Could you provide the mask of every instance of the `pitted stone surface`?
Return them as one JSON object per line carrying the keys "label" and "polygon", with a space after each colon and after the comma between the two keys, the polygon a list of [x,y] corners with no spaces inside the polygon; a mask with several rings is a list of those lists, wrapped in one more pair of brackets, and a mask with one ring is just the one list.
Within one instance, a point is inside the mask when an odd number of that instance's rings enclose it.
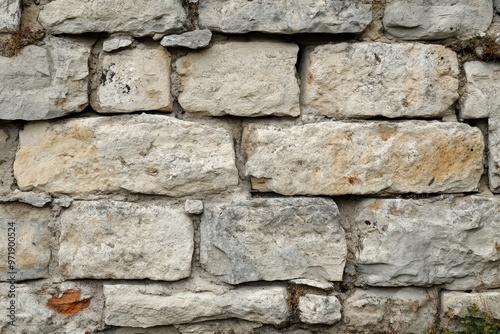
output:
{"label": "pitted stone surface", "polygon": [[252,31],[271,33],[281,33],[288,34],[314,32],[321,33],[361,33],[372,20],[370,5],[364,4],[359,4],[354,1],[346,1],[330,0],[322,1],[306,0],[296,1],[292,0],[278,1],[267,0],[259,1],[224,0],[202,0],[199,5],[199,24],[211,30],[229,33],[244,33]]}
{"label": "pitted stone surface", "polygon": [[103,41],[103,46],[102,48],[104,52],[110,52],[130,46],[133,42],[134,40],[131,36],[123,35],[115,35],[117,36],[112,36]]}
{"label": "pitted stone surface", "polygon": [[191,263],[194,246],[194,232],[192,224],[181,205],[175,206],[160,202],[134,203],[110,201],[80,201],[72,203],[69,209],[64,211],[60,217],[61,229],[59,256],[59,263],[63,276],[68,279],[90,278],[97,279],[147,279],[172,281],[189,277],[191,270]]}
{"label": "pitted stone surface", "polygon": [[494,319],[500,320],[500,290],[491,290],[478,293],[471,292],[471,293],[448,291],[444,291],[441,295],[441,310],[442,314],[448,315],[452,313],[455,315],[461,316],[467,313],[467,308],[475,304],[479,307],[480,310],[486,312]]}
{"label": "pitted stone surface", "polygon": [[18,137],[19,127],[11,124],[1,123],[0,126],[0,195],[5,195],[9,194],[14,183],[13,169],[13,165],[18,143]]}
{"label": "pitted stone surface", "polygon": [[299,298],[298,308],[300,313],[300,320],[305,323],[310,324],[326,324],[331,325],[337,322],[341,319],[341,305],[338,299],[334,296],[329,296],[310,294],[306,294]]}
{"label": "pitted stone surface", "polygon": [[170,35],[163,37],[161,41],[161,45],[165,47],[184,47],[192,49],[195,49],[207,47],[211,41],[212,35],[211,31],[207,29],[200,30],[196,30],[177,35]]}
{"label": "pitted stone surface", "polygon": [[302,91],[301,104],[310,113],[340,119],[382,116],[392,118],[399,117],[440,117],[453,112],[449,109],[458,98],[458,63],[456,53],[439,45],[364,43],[345,43],[324,45],[308,48],[305,54],[305,59],[302,70]]}
{"label": "pitted stone surface", "polygon": [[126,190],[134,193],[157,194],[172,196],[183,196],[193,194],[220,192],[238,184],[238,175],[235,164],[235,156],[232,140],[228,132],[222,129],[179,120],[171,117],[141,114],[143,115],[72,119],[56,122],[29,123],[20,134],[20,147],[14,165],[14,174],[21,190],[35,189],[51,192],[71,194],[92,192],[107,193]]}
{"label": "pitted stone surface", "polygon": [[19,54],[11,58],[0,56],[0,80],[2,84],[0,88],[0,119],[16,120],[14,119],[31,120],[50,119],[83,110],[88,104],[88,61],[92,41],[66,37],[62,38],[50,36],[45,38],[43,46],[29,45],[20,50]]}
{"label": "pitted stone surface", "polygon": [[200,263],[210,272],[223,281],[232,284],[238,284],[243,282],[263,280],[267,281],[300,278],[321,278],[332,281],[341,281],[347,253],[344,231],[339,223],[339,213],[334,201],[322,199],[291,198],[289,199],[257,199],[218,205],[207,206],[202,217],[201,230]]}
{"label": "pitted stone surface", "polygon": [[489,186],[491,190],[496,193],[500,193],[500,115],[496,109],[489,118],[488,121],[488,164]]}
{"label": "pitted stone surface", "polygon": [[483,168],[483,159],[484,141],[481,131],[465,124],[417,121],[396,123],[384,122],[350,123],[344,122],[327,122],[287,127],[268,126],[252,124],[245,127],[243,138],[243,146],[247,156],[246,173],[251,177],[252,189],[262,192],[275,192],[286,195],[327,195],[393,193],[434,193],[441,192],[450,193],[476,190]]}
{"label": "pitted stone surface", "polygon": [[298,46],[294,44],[265,42],[228,42],[224,44],[217,44],[206,50],[190,53],[176,61],[177,72],[181,75],[181,92],[179,96],[179,102],[183,108],[190,112],[194,112],[214,116],[230,115],[241,116],[263,116],[267,115],[286,116],[296,116],[300,115],[299,98],[299,88],[296,76],[295,65],[297,61]]}
{"label": "pitted stone surface", "polygon": [[500,204],[498,200],[476,196],[452,198],[454,197],[417,200],[389,199],[364,200],[356,208],[357,216],[353,219],[359,234],[359,249],[356,255],[356,259],[362,280],[371,286],[420,286],[443,285],[447,288],[465,290],[481,287],[496,287],[500,285],[499,250],[500,241],[499,216]]}
{"label": "pitted stone surface", "polygon": [[498,111],[500,108],[500,65],[495,63],[476,61],[464,63],[464,69],[466,77],[465,91],[460,101],[461,107],[461,112],[460,116],[465,119],[487,118],[496,114],[500,115]]}
{"label": "pitted stone surface", "polygon": [[0,33],[14,33],[18,28],[20,23],[21,13],[21,0],[0,0]]}

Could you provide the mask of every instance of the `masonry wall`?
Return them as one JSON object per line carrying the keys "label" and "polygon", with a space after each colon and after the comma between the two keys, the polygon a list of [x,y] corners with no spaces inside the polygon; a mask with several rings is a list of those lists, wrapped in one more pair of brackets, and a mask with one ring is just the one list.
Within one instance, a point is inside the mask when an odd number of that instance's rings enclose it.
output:
{"label": "masonry wall", "polygon": [[0,333],[117,333],[220,334],[249,333],[419,333],[475,303],[500,320],[500,163],[500,15],[500,2],[493,0],[327,0],[323,1],[211,0],[0,0],[0,305]]}

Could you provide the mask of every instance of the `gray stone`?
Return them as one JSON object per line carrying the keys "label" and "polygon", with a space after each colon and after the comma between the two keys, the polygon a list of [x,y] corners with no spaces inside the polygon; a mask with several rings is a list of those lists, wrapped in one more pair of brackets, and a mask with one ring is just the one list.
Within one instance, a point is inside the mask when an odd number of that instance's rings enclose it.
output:
{"label": "gray stone", "polygon": [[332,283],[325,281],[314,280],[308,279],[295,279],[290,281],[291,284],[300,285],[305,285],[313,287],[327,291],[333,290],[334,289],[334,285]]}
{"label": "gray stone", "polygon": [[480,310],[488,313],[493,319],[500,320],[500,290],[492,290],[476,293],[471,293],[448,291],[444,291],[441,295],[441,309],[442,315],[448,315],[451,313],[458,316],[462,316],[467,312],[467,308],[475,304],[479,307]]}
{"label": "gray stone", "polygon": [[38,19],[43,27],[53,34],[79,34],[87,32],[106,32],[110,33],[119,32],[126,33],[137,37],[162,33],[177,32],[182,31],[187,22],[187,16],[180,0],[90,0],[86,1],[74,0],[53,0],[41,9]]}
{"label": "gray stone", "polygon": [[51,233],[48,226],[52,216],[50,209],[37,209],[25,204],[13,203],[0,203],[0,246],[0,256],[4,260],[0,262],[0,281],[6,281],[12,275],[7,272],[16,272],[15,277],[17,281],[32,279],[43,278],[48,276],[48,267],[51,255],[50,246]]}
{"label": "gray stone", "polygon": [[401,39],[412,40],[432,40],[475,35],[488,29],[493,17],[493,11],[492,0],[388,0],[386,6],[383,19],[383,23],[386,31],[390,34]]}
{"label": "gray stone", "polygon": [[337,322],[341,319],[341,305],[338,299],[334,296],[327,296],[311,294],[306,294],[299,297],[298,309],[300,313],[300,320],[305,323],[310,324],[326,324],[331,325]]}
{"label": "gray stone", "polygon": [[170,69],[171,57],[169,52],[160,46],[148,46],[141,44],[135,48],[117,51],[112,53],[101,52],[96,67],[93,71],[92,86],[90,101],[93,108],[100,113],[126,113],[151,110],[172,111],[172,98],[170,92]]}
{"label": "gray stone", "polygon": [[413,121],[395,123],[383,122],[348,123],[344,122],[327,122],[288,127],[267,126],[252,124],[245,127],[243,137],[243,147],[247,155],[246,174],[251,176],[252,189],[262,192],[275,192],[286,195],[332,195],[388,193],[427,193],[472,191],[476,189],[483,170],[483,161],[484,139],[480,130],[461,123],[452,123]]}
{"label": "gray stone", "polygon": [[332,281],[341,281],[347,253],[344,231],[339,223],[339,212],[334,202],[326,199],[300,198],[276,199],[256,199],[225,204],[207,206],[202,217],[201,230],[200,261],[206,270],[215,275],[224,282],[238,284],[243,282],[263,280],[269,281],[299,278],[321,278]]}
{"label": "gray stone", "polygon": [[159,327],[147,328],[139,328],[125,327],[106,330],[101,332],[95,334],[183,334],[177,330],[174,326],[157,326]]}
{"label": "gray stone", "polygon": [[238,174],[235,164],[235,156],[232,140],[227,131],[163,116],[142,114],[110,117],[101,117],[70,119],[57,122],[41,122],[28,124],[20,134],[20,149],[17,153],[14,165],[14,174],[21,190],[39,189],[43,191],[67,194],[88,193],[92,192],[105,193],[128,191],[135,193],[156,194],[175,196],[220,192],[238,184]]}
{"label": "gray stone", "polygon": [[0,195],[5,195],[11,193],[11,187],[14,185],[13,166],[15,156],[18,145],[18,137],[19,127],[8,124],[2,123],[0,126]]}
{"label": "gray stone", "polygon": [[203,201],[199,200],[186,200],[185,205],[185,211],[190,214],[196,214],[198,215],[203,213],[204,207]]}
{"label": "gray stone", "polygon": [[227,320],[223,320],[209,321],[200,323],[181,325],[174,326],[179,330],[179,334],[255,334],[261,332],[256,330],[264,325],[260,323],[251,322],[235,319],[229,319]]}
{"label": "gray stone", "polygon": [[69,197],[64,196],[64,197],[57,198],[53,199],[53,203],[59,206],[64,207],[66,208],[70,206],[73,201],[73,199]]}
{"label": "gray stone", "polygon": [[438,303],[438,295],[430,290],[414,288],[403,288],[399,289],[372,289],[364,290],[358,289],[344,302],[344,320],[351,329],[356,333],[397,333],[420,334],[432,325],[437,315]]}
{"label": "gray stone", "polygon": [[0,196],[0,201],[5,202],[13,202],[17,201],[29,204],[36,207],[44,207],[48,203],[52,201],[52,197],[46,193],[28,192],[22,192],[17,189],[16,188],[13,192],[9,193],[4,196]]}
{"label": "gray stone", "polygon": [[291,0],[281,1],[264,0],[260,1],[218,0],[202,0],[199,5],[199,24],[211,30],[228,33],[244,33],[252,31],[271,33],[281,33],[288,34],[314,32],[319,33],[361,33],[368,25],[372,21],[371,6],[366,4],[359,4],[352,0],[344,1],[333,0],[319,1],[308,0],[298,1]]}
{"label": "gray stone", "polygon": [[500,64],[477,61],[473,61],[464,63],[464,69],[466,77],[466,81],[463,95],[460,101],[461,112],[460,114],[461,118],[468,119],[486,118],[491,115],[495,115],[500,108]]}
{"label": "gray stone", "polygon": [[215,44],[210,49],[191,53],[177,60],[176,65],[177,71],[181,77],[181,92],[178,98],[180,104],[186,111],[215,116],[229,115],[244,116],[263,116],[267,115],[284,116],[296,116],[300,115],[299,96],[299,87],[297,82],[295,65],[297,60],[298,46],[294,44],[274,42],[228,42],[224,44]]}
{"label": "gray stone", "polygon": [[488,166],[489,186],[492,192],[500,193],[500,114],[492,116],[488,119]]}
{"label": "gray stone", "polygon": [[130,46],[132,44],[134,40],[131,36],[121,35],[117,35],[119,36],[112,36],[107,39],[103,42],[103,46],[102,48],[104,52],[110,52]]}
{"label": "gray stone", "polygon": [[324,45],[307,48],[302,71],[302,92],[301,103],[306,112],[339,119],[372,117],[381,116],[392,118],[408,117],[442,117],[453,112],[449,109],[458,98],[458,63],[456,53],[439,45],[367,43],[345,43]]}
{"label": "gray stone", "polygon": [[212,292],[191,292],[187,291],[163,295],[152,295],[141,292],[141,287],[127,284],[119,285],[104,284],[104,293],[106,298],[105,321],[107,325],[139,327],[146,327],[175,324],[181,324],[216,319],[236,318],[245,320],[278,325],[284,323],[288,316],[287,292],[285,287],[246,287],[233,290],[220,294]]}
{"label": "gray stone", "polygon": [[61,229],[59,255],[59,264],[63,276],[67,279],[91,278],[98,279],[145,279],[172,281],[188,277],[191,272],[191,264],[194,247],[194,230],[191,222],[180,205],[173,206],[163,202],[133,203],[100,200],[102,201],[75,201],[69,209],[63,211],[60,218]]}
{"label": "gray stone", "polygon": [[356,258],[358,271],[363,282],[375,286],[419,286],[442,285],[449,289],[468,289],[500,286],[500,274],[498,245],[500,244],[500,231],[498,227],[500,202],[496,199],[473,196],[424,199],[420,200],[390,199],[364,200],[356,206],[357,216],[352,219],[358,235],[354,238],[359,243]]}
{"label": "gray stone", "polygon": [[497,13],[500,11],[500,0],[493,0],[493,2],[494,8]]}
{"label": "gray stone", "polygon": [[0,33],[14,33],[18,28],[20,23],[21,13],[21,0],[0,0]]}
{"label": "gray stone", "polygon": [[0,56],[0,80],[3,84],[0,88],[0,119],[9,119],[38,120],[58,117],[83,110],[88,104],[88,61],[92,41],[70,38],[62,38],[50,36],[44,39],[44,46],[29,45],[20,50],[19,55],[9,58]]}
{"label": "gray stone", "polygon": [[207,29],[202,29],[188,32],[178,35],[170,35],[163,37],[161,41],[161,45],[165,47],[184,47],[192,49],[197,49],[207,47],[211,41],[212,35],[211,31]]}

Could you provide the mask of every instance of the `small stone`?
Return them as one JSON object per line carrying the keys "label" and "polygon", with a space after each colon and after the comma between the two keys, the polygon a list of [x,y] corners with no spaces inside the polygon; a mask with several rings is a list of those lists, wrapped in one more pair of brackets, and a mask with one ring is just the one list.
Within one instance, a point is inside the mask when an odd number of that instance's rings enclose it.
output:
{"label": "small stone", "polygon": [[169,35],[162,38],[161,45],[165,47],[185,47],[191,49],[197,49],[207,47],[211,41],[212,35],[211,31],[207,29],[197,30],[188,32],[178,35]]}
{"label": "small stone", "polygon": [[55,198],[53,201],[53,203],[59,206],[66,208],[70,206],[73,201],[73,199],[69,197],[62,197],[58,198]]}
{"label": "small stone", "polygon": [[333,290],[334,289],[334,285],[332,283],[325,281],[314,280],[308,279],[295,279],[288,281],[292,284],[299,285],[304,285],[313,287],[321,289],[327,291]]}
{"label": "small stone", "polygon": [[16,32],[18,28],[20,23],[21,13],[21,0],[0,0],[0,33],[12,33]]}
{"label": "small stone", "polygon": [[324,324],[331,325],[337,322],[341,319],[341,305],[338,299],[334,296],[327,296],[311,294],[305,294],[307,295],[300,296],[298,306],[301,321],[308,324]]}
{"label": "small stone", "polygon": [[186,200],[185,205],[185,211],[190,214],[193,214],[198,215],[203,213],[204,207],[203,201],[199,200]]}
{"label": "small stone", "polygon": [[111,52],[131,45],[132,44],[134,39],[130,36],[112,36],[104,41],[103,44],[103,51],[106,52]]}
{"label": "small stone", "polygon": [[467,313],[467,308],[473,306],[471,305],[476,304],[482,312],[487,312],[493,319],[500,320],[500,290],[493,290],[476,293],[472,292],[470,293],[450,291],[444,291],[441,295],[441,309],[442,315],[448,315],[451,313],[458,316],[462,316]]}

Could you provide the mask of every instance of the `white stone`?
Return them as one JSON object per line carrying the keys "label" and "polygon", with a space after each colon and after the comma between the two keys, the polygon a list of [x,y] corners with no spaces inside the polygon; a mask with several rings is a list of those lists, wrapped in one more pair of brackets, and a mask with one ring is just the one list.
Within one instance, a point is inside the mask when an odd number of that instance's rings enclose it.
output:
{"label": "white stone", "polygon": [[14,184],[13,167],[14,160],[17,149],[18,143],[18,136],[19,128],[18,126],[2,123],[0,126],[0,195],[7,195],[11,192],[11,188]]}
{"label": "white stone", "polygon": [[0,0],[0,33],[14,33],[18,28],[20,23],[21,13],[21,0]]}
{"label": "white stone", "polygon": [[202,214],[204,209],[204,206],[203,201],[199,200],[186,200],[185,205],[185,211],[190,214]]}
{"label": "white stone", "polygon": [[128,191],[135,193],[156,194],[175,196],[220,192],[238,184],[238,174],[235,164],[235,156],[232,139],[227,131],[165,116],[141,114],[110,117],[98,117],[63,120],[58,122],[41,122],[28,124],[20,134],[20,147],[14,163],[14,174],[21,190],[39,189],[43,191],[70,194],[98,192],[105,193]]}
{"label": "white stone", "polygon": [[341,305],[338,299],[334,296],[327,296],[311,294],[306,294],[299,297],[298,309],[300,313],[300,320],[305,323],[310,324],[326,324],[331,325],[337,322],[341,319]]}
{"label": "white stone", "polygon": [[90,101],[92,107],[99,113],[126,113],[151,110],[172,111],[172,98],[170,92],[170,68],[171,56],[167,50],[158,46],[148,46],[140,44],[136,48],[117,51],[112,53],[103,52],[99,54],[99,59],[93,74]]}
{"label": "white stone", "polygon": [[305,0],[297,1],[293,0],[277,1],[268,0],[258,1],[216,0],[202,0],[199,5],[199,24],[211,30],[229,33],[244,33],[252,31],[257,31],[269,33],[280,33],[289,34],[310,32],[323,33],[361,33],[368,25],[372,21],[371,6],[366,4],[359,4],[354,1],[347,1],[329,0],[323,1]]}
{"label": "white stone", "polygon": [[295,279],[288,281],[292,284],[299,285],[305,285],[321,289],[327,291],[333,290],[334,289],[334,285],[332,283],[325,281],[314,280],[308,279]]}
{"label": "white stone", "polygon": [[498,247],[500,243],[500,231],[498,227],[500,202],[496,199],[476,196],[451,197],[416,200],[404,199],[388,199],[364,200],[355,207],[356,216],[352,220],[358,235],[353,236],[357,244],[356,261],[360,279],[368,285],[377,286],[422,286],[441,285],[446,288],[464,290],[476,288],[495,287],[500,286],[500,269],[498,265],[500,258]]}
{"label": "white stone", "polygon": [[130,36],[123,36],[119,35],[117,36],[112,36],[107,39],[103,42],[103,46],[102,48],[104,52],[110,52],[130,46],[133,43],[134,39]]}
{"label": "white stone", "polygon": [[476,61],[464,63],[464,69],[466,77],[465,90],[460,102],[461,111],[460,116],[465,119],[485,118],[496,115],[500,116],[500,112],[497,111],[500,109],[500,65],[495,63]]}
{"label": "white stone", "polygon": [[165,47],[184,47],[192,49],[197,49],[207,47],[211,41],[212,35],[211,31],[207,29],[202,29],[188,32],[178,35],[170,35],[163,37],[161,41],[161,45]]}
{"label": "white stone", "polygon": [[177,71],[181,77],[181,91],[178,98],[180,104],[186,111],[215,116],[229,115],[244,116],[263,116],[267,115],[284,116],[296,116],[300,115],[299,98],[299,87],[297,82],[295,65],[297,60],[298,46],[294,44],[274,42],[228,42],[224,44],[215,44],[210,49],[191,53],[177,60],[176,65]]}
{"label": "white stone", "polygon": [[341,282],[347,253],[344,231],[340,225],[338,208],[333,201],[319,198],[293,198],[283,199],[275,198],[273,199],[255,199],[218,205],[207,205],[203,214],[200,229],[201,233],[200,260],[203,267],[224,282],[232,284],[238,284],[243,282],[263,280],[267,281],[300,278],[315,278]]}
{"label": "white stone", "polygon": [[417,121],[392,123],[388,122],[367,122],[363,123],[327,122],[299,126],[283,127],[252,124],[245,127],[243,137],[243,147],[247,157],[246,174],[250,176],[253,190],[263,192],[275,192],[285,195],[328,195],[394,193],[426,193],[474,191],[477,187],[483,168],[484,139],[480,130],[461,123],[449,123]]}
{"label": "white stone", "polygon": [[386,6],[383,18],[383,23],[386,31],[390,34],[401,39],[412,40],[432,40],[476,35],[487,30],[493,18],[493,11],[492,0],[388,0]]}
{"label": "white stone", "polygon": [[482,312],[487,312],[493,319],[500,320],[500,290],[492,290],[476,293],[472,292],[470,293],[450,291],[444,291],[441,295],[441,311],[443,315],[448,315],[451,313],[458,316],[462,316],[467,313],[467,308],[476,304]]}
{"label": "white stone", "polygon": [[0,119],[7,119],[38,120],[58,117],[83,110],[88,104],[88,61],[92,41],[66,37],[62,38],[50,36],[45,38],[43,46],[29,45],[20,50],[19,54],[11,58],[0,56],[0,80],[3,84],[0,88]]}
{"label": "white stone", "polygon": [[302,92],[301,103],[308,113],[317,114],[337,119],[358,118],[381,116],[392,118],[408,117],[441,117],[453,112],[449,109],[458,98],[458,77],[459,73],[457,57],[454,52],[439,45],[409,44],[391,44],[363,42],[333,44],[310,47],[306,50],[302,71]]}
{"label": "white stone", "polygon": [[142,36],[181,31],[187,23],[186,13],[180,0],[90,0],[86,1],[76,0],[53,0],[41,9],[38,19],[44,28],[53,34],[79,34],[87,32],[106,32],[110,33],[119,32],[126,33],[138,37]]}

